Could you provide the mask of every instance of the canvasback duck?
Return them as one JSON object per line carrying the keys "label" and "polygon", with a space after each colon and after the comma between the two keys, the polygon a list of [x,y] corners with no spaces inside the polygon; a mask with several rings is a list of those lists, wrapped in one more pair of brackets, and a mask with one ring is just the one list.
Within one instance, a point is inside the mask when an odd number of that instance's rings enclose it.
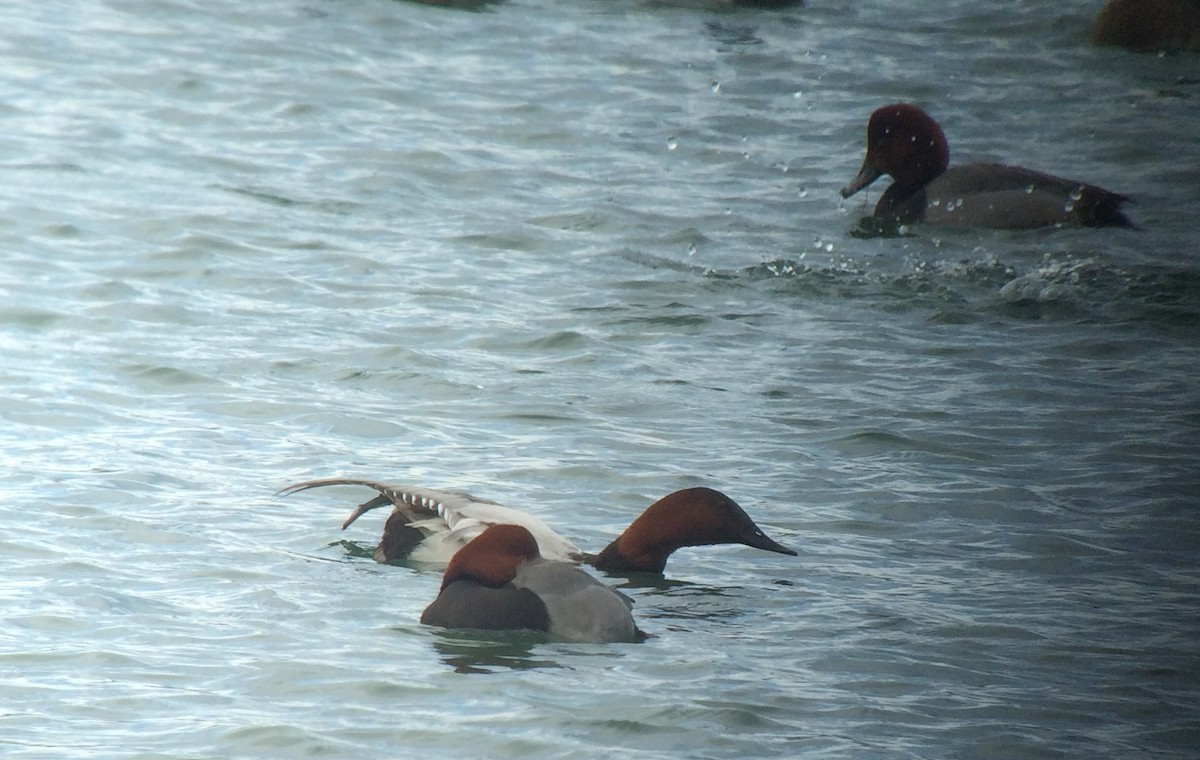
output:
{"label": "canvasback duck", "polygon": [[675,491],[651,505],[615,540],[597,554],[586,554],[532,515],[463,493],[357,479],[332,478],[307,481],[283,488],[278,494],[286,496],[306,489],[337,485],[357,485],[374,489],[378,495],[360,505],[342,525],[343,530],[368,511],[388,504],[394,507],[385,524],[383,536],[373,555],[379,563],[403,559],[444,565],[465,544],[483,532],[489,525],[508,524],[521,525],[535,537],[542,557],[553,560],[588,563],[605,572],[643,572],[662,573],[670,555],[681,547],[723,544],[741,544],[768,551],[794,556],[796,552],[770,539],[735,501],[718,491],[703,486]]}
{"label": "canvasback duck", "polygon": [[1200,3],[1195,0],[1109,0],[1096,16],[1090,34],[1092,44],[1098,46],[1116,46],[1139,52],[1187,50],[1200,52]]}
{"label": "canvasback duck", "polygon": [[536,538],[526,527],[500,523],[488,527],[453,556],[445,572],[438,597],[423,611],[421,623],[448,628],[502,630],[526,629],[545,632],[558,639],[577,642],[636,642],[647,638],[632,619],[630,598],[596,580],[575,564],[541,558]]}
{"label": "canvasback duck", "polygon": [[1024,229],[1058,225],[1135,227],[1119,208],[1128,198],[1100,187],[1015,166],[990,163],[971,163],[948,168],[950,148],[941,128],[922,108],[901,102],[874,110],[867,127],[867,152],[859,174],[840,191],[843,198],[850,197],[885,173],[894,180],[879,199],[873,216],[902,225],[920,221],[943,226]]}

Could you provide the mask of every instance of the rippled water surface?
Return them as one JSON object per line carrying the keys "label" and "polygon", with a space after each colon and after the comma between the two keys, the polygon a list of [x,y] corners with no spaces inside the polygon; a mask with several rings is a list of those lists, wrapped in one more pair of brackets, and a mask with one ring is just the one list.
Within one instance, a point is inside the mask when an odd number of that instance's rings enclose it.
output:
{"label": "rippled water surface", "polygon": [[[517,0],[449,6],[376,0],[242,2],[133,1],[10,3],[0,33],[0,453],[0,599],[0,755],[17,758],[108,757],[936,758],[1191,757],[1200,741],[1200,477],[1200,276],[1195,219],[1200,185],[1200,57],[1093,50],[1085,42],[1095,3],[863,2],[736,10],[711,2]],[[337,527],[364,494],[349,488],[276,499],[288,482],[339,474],[464,489],[536,513],[582,546],[598,548],[652,500],[679,487],[707,484],[734,496],[795,558],[730,547],[682,550],[661,582],[621,578],[651,639],[640,645],[568,645],[529,638],[452,635],[416,623],[440,583],[437,572],[370,561],[383,516],[374,512],[343,534]],[[856,223],[882,189],[841,202],[836,191],[858,171],[867,114],[895,100],[919,101],[944,124],[955,160],[1004,160],[1094,182],[1134,197],[1130,213],[1145,230],[912,231],[905,237],[861,237]]]}

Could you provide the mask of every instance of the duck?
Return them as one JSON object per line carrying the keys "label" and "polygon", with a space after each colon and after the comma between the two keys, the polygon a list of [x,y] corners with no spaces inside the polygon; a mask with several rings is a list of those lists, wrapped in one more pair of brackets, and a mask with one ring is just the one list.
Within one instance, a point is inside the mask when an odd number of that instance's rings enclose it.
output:
{"label": "duck", "polygon": [[1111,0],[1100,9],[1094,20],[1090,35],[1091,44],[1103,47],[1121,47],[1137,52],[1175,51],[1182,50],[1200,52],[1200,3],[1195,0]]}
{"label": "duck", "polygon": [[369,479],[327,478],[296,483],[280,490],[277,495],[286,496],[310,489],[338,485],[363,486],[374,490],[377,495],[360,505],[342,525],[343,531],[369,510],[388,505],[394,507],[385,524],[382,539],[373,554],[376,561],[384,563],[402,560],[444,566],[463,546],[493,525],[506,524],[522,526],[535,537],[541,556],[551,560],[588,564],[605,573],[662,573],[671,554],[681,547],[723,544],[738,544],[795,557],[797,552],[772,540],[731,497],[708,487],[687,488],[670,493],[649,506],[629,527],[597,554],[585,553],[533,515],[461,492],[385,483]]}
{"label": "duck", "polygon": [[949,167],[949,148],[943,129],[924,110],[913,104],[897,103],[877,108],[870,116],[867,129],[867,152],[859,173],[840,192],[842,198],[850,197],[886,173],[894,179],[874,208],[874,217],[901,225],[922,222],[941,226],[1004,229],[1029,229],[1052,226],[1137,227],[1119,208],[1129,198],[1097,186],[1020,167],[995,163],[972,163]]}
{"label": "duck", "polygon": [[576,564],[542,558],[537,540],[527,527],[511,524],[496,524],[489,526],[454,554],[445,571],[437,598],[422,612],[420,623],[450,629],[525,630],[544,632],[557,640],[594,643],[639,642],[648,636],[636,626],[632,613],[632,600],[588,574]]}

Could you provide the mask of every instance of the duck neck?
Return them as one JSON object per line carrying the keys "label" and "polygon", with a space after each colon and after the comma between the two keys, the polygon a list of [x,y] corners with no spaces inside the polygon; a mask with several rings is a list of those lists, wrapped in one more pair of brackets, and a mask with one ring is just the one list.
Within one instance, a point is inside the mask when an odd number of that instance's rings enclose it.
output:
{"label": "duck neck", "polygon": [[926,204],[926,193],[924,185],[919,185],[915,187],[906,187],[895,181],[881,196],[875,208],[874,216],[885,219],[889,219],[899,224],[908,224],[920,219]]}
{"label": "duck neck", "polygon": [[599,553],[588,558],[588,562],[598,570],[606,572],[643,572],[662,573],[671,550],[661,551],[638,549],[629,550],[622,547],[622,537],[613,541]]}
{"label": "duck neck", "polygon": [[695,520],[695,515],[679,508],[673,495],[653,504],[619,536],[594,558],[591,564],[601,571],[628,571],[662,573],[670,555],[680,547],[713,544],[717,540],[706,534],[703,520]]}

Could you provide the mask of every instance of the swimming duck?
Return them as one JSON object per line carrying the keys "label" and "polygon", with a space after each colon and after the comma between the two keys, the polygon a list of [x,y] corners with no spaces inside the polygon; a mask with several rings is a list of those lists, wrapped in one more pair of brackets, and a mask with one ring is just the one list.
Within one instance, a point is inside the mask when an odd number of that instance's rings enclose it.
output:
{"label": "swimming duck", "polygon": [[948,143],[941,127],[924,111],[915,105],[899,103],[879,108],[872,113],[867,127],[867,151],[860,173],[840,191],[843,198],[850,197],[883,174],[889,174],[894,180],[877,202],[873,216],[904,225],[919,221],[943,226],[1021,229],[1059,225],[1135,227],[1119,208],[1127,197],[1090,184],[1066,179],[1020,167],[991,163],[973,163],[950,167]]}
{"label": "swimming duck", "polygon": [[1200,3],[1195,0],[1110,0],[1096,15],[1090,34],[1092,44],[1098,46],[1117,46],[1138,52],[1150,52],[1184,50],[1200,52]]}
{"label": "swimming duck", "polygon": [[445,572],[438,597],[423,611],[421,623],[446,628],[504,630],[525,629],[546,632],[557,639],[579,642],[636,642],[647,638],[633,620],[629,598],[595,579],[573,563],[550,560],[541,557],[536,539],[528,529],[519,525],[499,524],[490,526],[460,549],[451,559]]}
{"label": "swimming duck", "polygon": [[598,554],[586,554],[532,515],[463,493],[358,479],[330,478],[302,482],[284,488],[278,493],[284,496],[312,488],[339,485],[360,485],[376,490],[377,496],[361,504],[341,526],[345,529],[364,513],[387,504],[394,507],[373,557],[380,563],[403,559],[444,565],[465,544],[483,532],[489,525],[510,524],[522,526],[535,537],[542,557],[553,560],[588,563],[605,572],[643,572],[662,573],[670,555],[681,547],[721,544],[741,544],[773,552],[795,556],[796,552],[770,539],[733,499],[714,489],[697,487],[675,491],[652,504],[625,531]]}

